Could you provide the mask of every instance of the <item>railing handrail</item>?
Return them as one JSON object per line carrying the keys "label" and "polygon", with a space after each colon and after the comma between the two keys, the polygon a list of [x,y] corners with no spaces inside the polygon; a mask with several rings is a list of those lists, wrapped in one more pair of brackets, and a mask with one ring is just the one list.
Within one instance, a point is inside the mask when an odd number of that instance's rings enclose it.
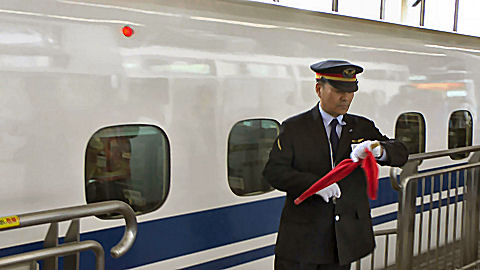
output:
{"label": "railing handrail", "polygon": [[[393,188],[398,191],[401,191],[402,187],[397,181],[397,176],[402,169],[405,169],[405,166],[416,167],[420,164],[421,161],[428,159],[432,159],[436,158],[445,157],[453,154],[468,153],[480,151],[480,145],[470,146],[458,148],[436,151],[429,152],[423,153],[411,154],[409,155],[407,164],[401,169],[396,167],[390,167],[390,181]],[[418,164],[414,164],[415,161]],[[435,171],[431,172],[434,173]],[[457,168],[459,167],[454,167]]]}
{"label": "railing handrail", "polygon": [[397,229],[395,228],[391,229],[387,229],[379,230],[375,230],[374,233],[375,236],[386,235],[397,234]]}
{"label": "railing handrail", "polygon": [[397,191],[401,191],[401,186],[398,184],[397,179],[398,172],[402,170],[400,169],[395,167],[391,167],[390,170],[390,174],[389,176],[391,185],[393,189]]}
{"label": "railing handrail", "polygon": [[422,153],[413,154],[409,155],[408,161],[421,160],[431,159],[436,158],[447,156],[454,154],[467,153],[473,152],[480,151],[480,145],[475,145],[477,146],[470,146],[451,149]]}
{"label": "railing handrail", "polygon": [[455,270],[464,270],[471,269],[471,268],[480,264],[480,260],[478,260],[476,261],[471,263],[460,268],[455,268]]}
{"label": "railing handrail", "polygon": [[406,186],[407,186],[410,181],[414,179],[419,179],[425,177],[433,176],[437,175],[451,172],[456,171],[468,169],[476,167],[480,167],[480,162],[475,162],[477,163],[473,163],[465,164],[463,165],[450,168],[436,170],[428,172],[415,174],[407,177],[403,180],[401,186],[405,187]]}
{"label": "railing handrail", "polygon": [[69,243],[63,244],[56,247],[46,248],[23,253],[0,258],[0,267],[4,267],[13,265],[21,263],[36,261],[56,256],[61,256],[65,255],[74,254],[82,251],[91,250],[95,253],[96,257],[96,270],[104,270],[105,258],[103,248],[98,242],[91,240],[87,240],[81,242]]}
{"label": "railing handrail", "polygon": [[112,257],[117,258],[122,256],[133,246],[137,232],[137,222],[135,214],[131,207],[127,204],[121,201],[107,201],[78,206],[55,209],[18,215],[20,224],[17,226],[0,229],[0,231],[9,230],[55,222],[60,222],[85,217],[113,213],[119,213],[125,218],[125,230],[122,238],[110,251]]}

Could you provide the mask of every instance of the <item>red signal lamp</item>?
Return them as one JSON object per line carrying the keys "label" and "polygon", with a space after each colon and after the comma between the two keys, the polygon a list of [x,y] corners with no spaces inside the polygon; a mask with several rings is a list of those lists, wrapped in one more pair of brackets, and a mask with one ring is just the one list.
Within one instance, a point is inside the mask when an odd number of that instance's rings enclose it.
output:
{"label": "red signal lamp", "polygon": [[125,26],[122,29],[122,33],[125,35],[123,36],[130,37],[134,34],[134,30],[129,26],[127,26],[129,25]]}

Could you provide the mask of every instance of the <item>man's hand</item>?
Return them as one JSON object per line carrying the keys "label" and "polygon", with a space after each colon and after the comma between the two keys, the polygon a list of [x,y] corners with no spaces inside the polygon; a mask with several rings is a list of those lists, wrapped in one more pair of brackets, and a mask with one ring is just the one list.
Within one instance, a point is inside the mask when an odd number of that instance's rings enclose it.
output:
{"label": "man's hand", "polygon": [[330,198],[334,197],[336,198],[340,198],[341,194],[341,191],[339,187],[336,183],[334,183],[329,186],[328,186],[317,192],[315,193],[318,195],[319,195],[328,203]]}
{"label": "man's hand", "polygon": [[356,146],[352,151],[350,155],[350,159],[351,158],[353,162],[357,162],[366,158],[367,154],[364,149],[367,149],[372,152],[373,156],[376,158],[382,157],[383,153],[383,148],[378,141],[364,141]]}

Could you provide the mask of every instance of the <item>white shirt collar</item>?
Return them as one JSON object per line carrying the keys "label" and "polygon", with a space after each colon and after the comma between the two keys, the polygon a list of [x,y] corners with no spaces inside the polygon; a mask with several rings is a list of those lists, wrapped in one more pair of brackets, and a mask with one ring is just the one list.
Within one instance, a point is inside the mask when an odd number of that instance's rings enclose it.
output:
{"label": "white shirt collar", "polygon": [[[326,112],[321,108],[320,103],[318,104],[319,110],[321,115],[325,126],[329,126],[330,123],[335,117]],[[336,118],[339,124],[343,126],[347,124],[343,121],[343,119],[344,115],[340,115],[337,117]]]}

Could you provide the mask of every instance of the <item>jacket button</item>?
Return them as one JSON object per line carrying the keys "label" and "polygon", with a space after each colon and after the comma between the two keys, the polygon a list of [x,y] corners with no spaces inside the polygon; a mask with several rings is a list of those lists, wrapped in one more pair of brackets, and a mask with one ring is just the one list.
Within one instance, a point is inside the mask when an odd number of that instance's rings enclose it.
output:
{"label": "jacket button", "polygon": [[335,221],[339,221],[340,220],[340,216],[338,215],[335,216]]}

